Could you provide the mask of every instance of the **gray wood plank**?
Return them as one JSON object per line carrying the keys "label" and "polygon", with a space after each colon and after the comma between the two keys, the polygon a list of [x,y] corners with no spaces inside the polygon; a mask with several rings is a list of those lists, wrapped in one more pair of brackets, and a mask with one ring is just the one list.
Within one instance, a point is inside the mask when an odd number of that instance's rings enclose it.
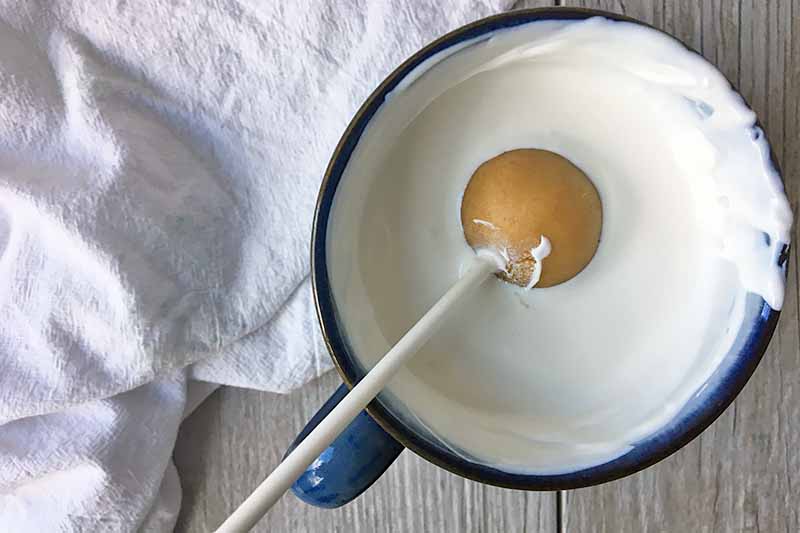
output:
{"label": "gray wood plank", "polygon": [[[800,500],[800,431],[800,353],[798,346],[798,261],[796,249],[792,253],[787,297],[779,326],[769,350],[752,379],[731,408],[697,440],[667,460],[639,474],[604,486],[570,492],[562,512],[565,532],[729,531],[800,532],[799,504]],[[800,116],[798,112],[800,77],[800,1],[648,1],[569,1],[564,2],[625,12],[676,34],[714,61],[738,87],[760,116],[782,166],[790,199],[795,210],[800,192]]]}
{"label": "gray wood plank", "polygon": [[[318,407],[340,383],[338,376],[331,373],[289,395],[279,395],[224,387],[213,395],[182,425],[174,456],[184,492],[182,510],[176,532],[204,532],[213,530],[278,463],[286,447]],[[325,531],[359,532],[464,531],[500,532],[511,531],[544,532],[556,530],[555,495],[514,491],[485,486],[453,475],[426,462],[407,450],[378,482],[355,502],[337,510],[324,510],[305,505],[291,495],[284,497],[254,531],[320,532]]]}

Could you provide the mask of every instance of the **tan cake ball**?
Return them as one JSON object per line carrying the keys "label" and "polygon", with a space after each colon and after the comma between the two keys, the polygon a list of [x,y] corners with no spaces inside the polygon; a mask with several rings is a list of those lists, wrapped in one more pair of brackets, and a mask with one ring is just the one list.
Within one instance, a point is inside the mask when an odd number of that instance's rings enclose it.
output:
{"label": "tan cake ball", "polygon": [[491,247],[507,254],[509,261],[506,272],[497,273],[504,280],[524,287],[529,285],[536,261],[530,251],[540,244],[542,235],[548,238],[551,246],[550,254],[542,261],[541,276],[536,287],[549,287],[569,280],[585,268],[596,252],[600,239],[602,223],[602,207],[599,195],[593,184],[583,172],[564,157],[550,151],[534,149],[518,149],[503,153],[481,164],[472,176],[464,193],[461,208],[461,220],[467,242],[475,249]]}

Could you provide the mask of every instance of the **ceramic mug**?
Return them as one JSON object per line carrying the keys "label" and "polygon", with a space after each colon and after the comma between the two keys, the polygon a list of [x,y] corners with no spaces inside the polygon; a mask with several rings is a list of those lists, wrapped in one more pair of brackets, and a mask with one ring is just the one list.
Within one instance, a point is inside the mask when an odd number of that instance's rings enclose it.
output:
{"label": "ceramic mug", "polygon": [[[533,475],[509,472],[487,466],[455,454],[440,441],[391,408],[391,399],[380,396],[368,406],[294,484],[292,490],[302,500],[316,506],[334,508],[349,502],[369,487],[407,447],[425,459],[456,474],[484,483],[515,489],[532,490],[574,489],[611,481],[637,472],[669,456],[695,438],[719,416],[742,389],[762,357],[775,328],[779,314],[759,296],[750,294],[747,301],[748,324],[743,325],[734,344],[703,389],[693,397],[671,421],[651,435],[636,443],[631,451],[611,461],[573,472],[553,475]],[[645,24],[627,17],[595,10],[558,8],[546,8],[510,12],[484,19],[457,29],[423,48],[400,66],[372,93],[354,117],[335,150],[323,180],[316,209],[312,241],[312,276],[318,317],[328,349],[344,382],[308,424],[292,445],[290,450],[300,442],[365,374],[350,350],[343,329],[337,320],[336,304],[330,287],[326,253],[327,243],[338,238],[329,231],[328,221],[334,208],[334,197],[351,155],[376,111],[383,105],[392,105],[384,99],[406,76],[431,56],[465,41],[500,29],[514,27],[542,20],[584,19],[600,15],[609,19]],[[778,261],[786,273],[788,253],[787,246]],[[347,205],[347,199],[337,197],[337,206]],[[778,168],[773,154],[772,164]]]}

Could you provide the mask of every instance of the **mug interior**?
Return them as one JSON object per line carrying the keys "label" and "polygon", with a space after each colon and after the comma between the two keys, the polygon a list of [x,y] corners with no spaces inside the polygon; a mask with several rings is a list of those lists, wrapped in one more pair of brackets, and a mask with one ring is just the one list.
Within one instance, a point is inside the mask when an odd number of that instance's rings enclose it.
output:
{"label": "mug interior", "polygon": [[[492,484],[514,488],[538,490],[576,488],[615,479],[634,472],[654,463],[680,448],[696,436],[723,411],[745,384],[764,352],[777,322],[778,314],[759,296],[750,293],[746,302],[745,321],[731,348],[705,385],[688,401],[671,421],[647,437],[635,443],[632,450],[617,458],[599,465],[559,474],[526,474],[489,467],[479,460],[443,441],[389,394],[384,393],[367,408],[371,415],[391,434],[406,446],[425,458],[455,473]],[[486,19],[460,29],[431,44],[398,68],[370,97],[356,116],[341,141],[329,166],[319,198],[313,237],[312,268],[318,312],[325,337],[334,360],[345,381],[352,387],[365,373],[347,342],[329,279],[328,258],[328,242],[337,236],[329,233],[329,221],[335,206],[334,198],[353,151],[357,147],[370,120],[389,95],[417,67],[438,53],[503,28],[507,28],[542,20],[582,19],[597,15],[616,20],[638,22],[629,18],[602,12],[578,9],[541,9],[509,13]],[[785,252],[781,264],[786,271]]]}

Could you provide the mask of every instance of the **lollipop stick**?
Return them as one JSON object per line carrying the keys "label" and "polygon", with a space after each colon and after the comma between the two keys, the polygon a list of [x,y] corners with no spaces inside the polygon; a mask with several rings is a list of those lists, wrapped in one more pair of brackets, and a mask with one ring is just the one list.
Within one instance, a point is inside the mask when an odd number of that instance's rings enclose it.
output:
{"label": "lollipop stick", "polygon": [[498,267],[493,260],[477,256],[470,268],[396,344],[357,384],[327,416],[273,471],[218,529],[217,533],[245,532],[252,528],[292,485],[306,469],[374,398],[385,386],[406,361],[422,347],[442,324],[452,309],[483,282]]}

